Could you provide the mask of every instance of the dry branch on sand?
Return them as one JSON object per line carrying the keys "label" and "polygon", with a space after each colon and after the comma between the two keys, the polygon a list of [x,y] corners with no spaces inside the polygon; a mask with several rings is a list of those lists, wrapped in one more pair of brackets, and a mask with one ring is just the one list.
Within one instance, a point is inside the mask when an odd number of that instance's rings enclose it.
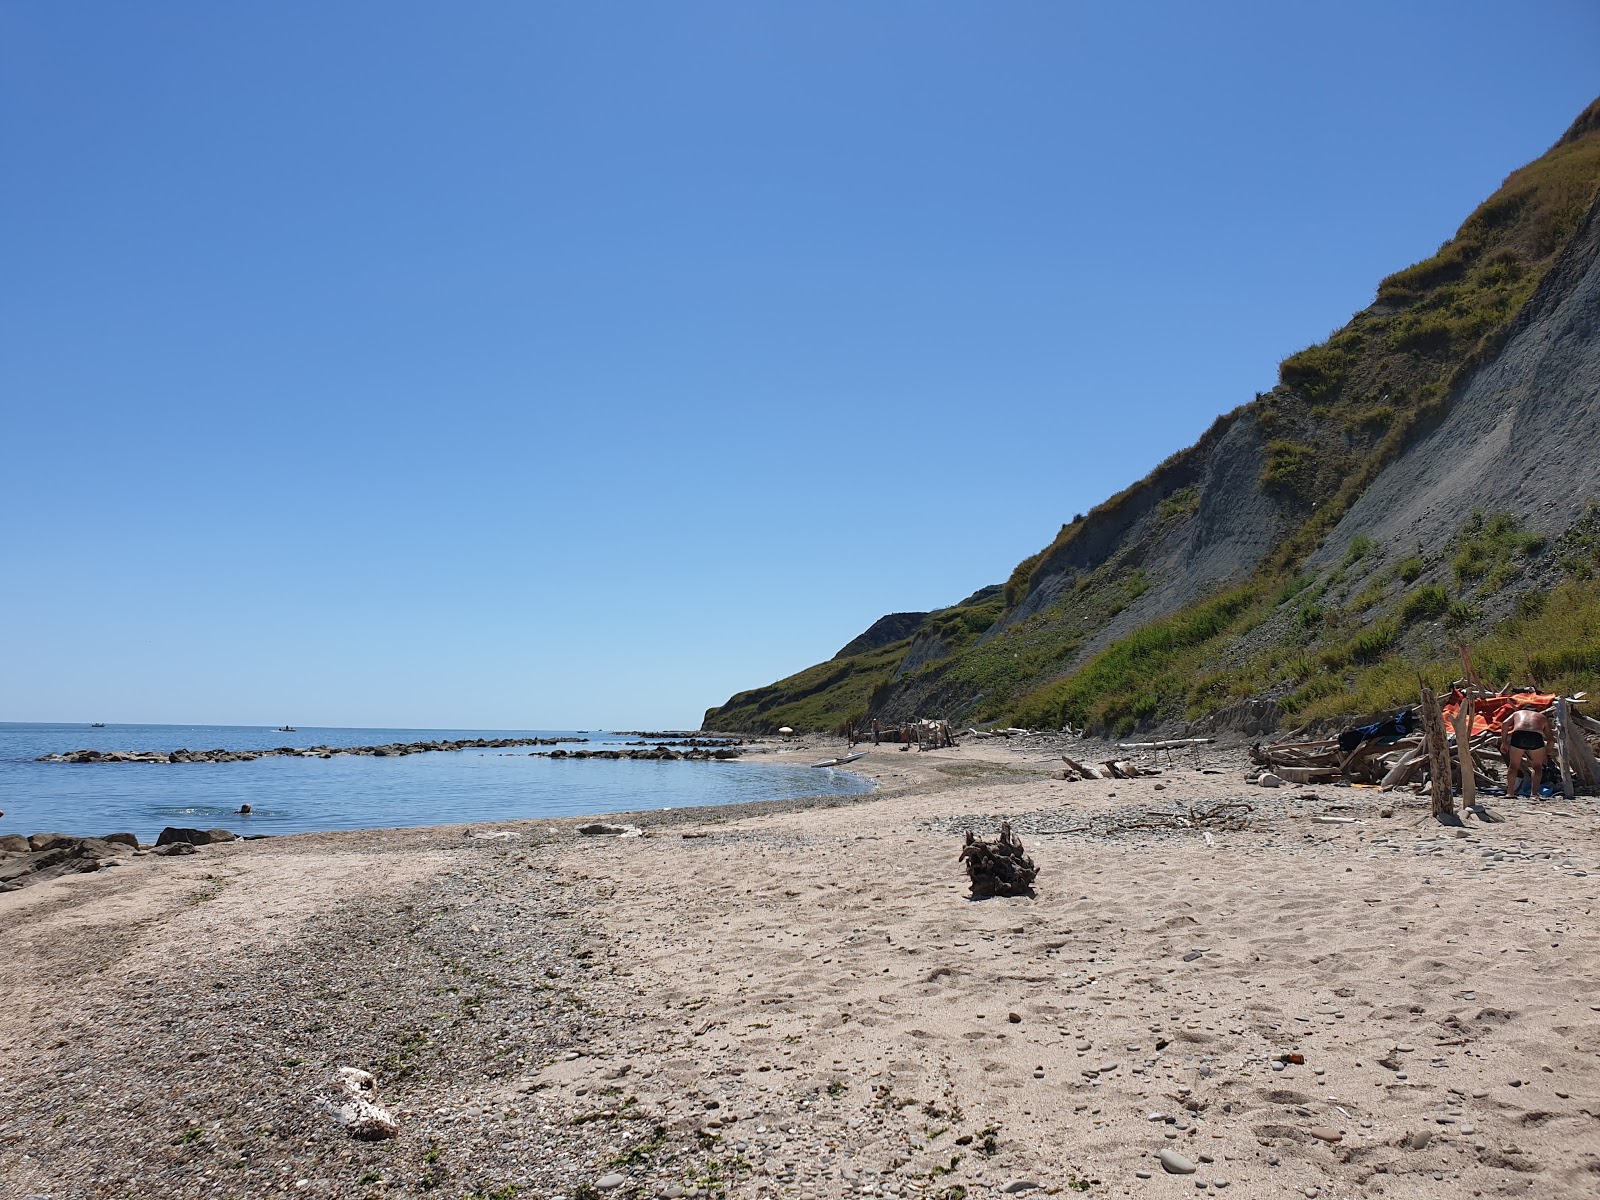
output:
{"label": "dry branch on sand", "polygon": [[958,858],[965,863],[971,883],[971,894],[975,899],[999,895],[1015,895],[1030,894],[1039,870],[1030,858],[1026,856],[1023,846],[1007,822],[1002,822],[998,837],[992,841],[977,840],[971,832],[966,833],[966,842]]}

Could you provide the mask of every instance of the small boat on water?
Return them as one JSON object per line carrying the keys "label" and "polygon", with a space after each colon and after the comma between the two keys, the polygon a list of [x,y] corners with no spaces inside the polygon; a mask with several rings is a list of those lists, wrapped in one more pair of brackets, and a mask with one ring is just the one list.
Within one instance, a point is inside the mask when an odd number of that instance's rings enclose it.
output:
{"label": "small boat on water", "polygon": [[824,760],[810,765],[814,769],[841,766],[866,757],[866,752],[857,752],[843,757]]}
{"label": "small boat on water", "polygon": [[106,728],[105,723],[101,722],[91,723],[91,728]]}
{"label": "small boat on water", "polygon": [[287,726],[278,727],[276,731],[279,732],[297,732],[296,728],[291,726]]}

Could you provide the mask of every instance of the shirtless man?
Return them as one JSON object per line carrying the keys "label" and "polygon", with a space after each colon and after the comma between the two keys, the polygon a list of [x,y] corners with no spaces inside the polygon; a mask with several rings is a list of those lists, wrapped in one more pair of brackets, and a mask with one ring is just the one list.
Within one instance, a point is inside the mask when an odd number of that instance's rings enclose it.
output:
{"label": "shirtless man", "polygon": [[1502,751],[1507,761],[1507,798],[1516,796],[1520,771],[1526,761],[1530,779],[1530,795],[1536,795],[1547,758],[1549,741],[1553,734],[1548,717],[1544,712],[1526,708],[1519,708],[1504,719],[1502,731]]}

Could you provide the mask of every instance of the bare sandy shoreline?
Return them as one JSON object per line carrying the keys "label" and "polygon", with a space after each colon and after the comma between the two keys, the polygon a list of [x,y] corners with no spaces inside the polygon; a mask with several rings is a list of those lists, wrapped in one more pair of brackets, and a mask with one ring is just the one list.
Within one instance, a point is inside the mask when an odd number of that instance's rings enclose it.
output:
{"label": "bare sandy shoreline", "polygon": [[[1243,756],[1221,750],[1155,776],[1117,782],[1055,782],[1049,747],[975,741],[937,753],[877,747],[859,764],[881,790],[829,801],[629,815],[645,837],[583,837],[575,820],[309,835],[222,846],[0,894],[0,1196],[568,1196],[982,1196],[1078,1190],[1107,1195],[1600,1195],[1600,831],[1594,800],[1512,803],[1503,823],[1444,830],[1421,801],[1359,789],[1257,789],[1243,783]],[[956,859],[963,828],[992,829],[1013,817],[1041,871],[1036,898],[972,902]],[[354,1142],[311,1104],[340,1064],[371,1070],[402,1131],[392,1142]],[[1255,806],[1242,831],[1188,829],[1158,815],[1228,801]],[[1155,1155],[1178,1150],[1197,1171],[1167,1175]],[[836,743],[773,750],[809,762]]]}

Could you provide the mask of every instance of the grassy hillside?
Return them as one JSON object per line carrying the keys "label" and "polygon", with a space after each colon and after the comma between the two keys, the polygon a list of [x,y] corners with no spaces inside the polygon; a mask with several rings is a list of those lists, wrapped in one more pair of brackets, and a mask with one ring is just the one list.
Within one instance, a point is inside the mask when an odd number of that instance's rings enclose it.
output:
{"label": "grassy hillside", "polygon": [[[999,595],[936,613],[911,637],[809,669],[708,712],[706,725],[724,728],[832,728],[847,720],[924,714],[1055,727],[1067,721],[1124,731],[1141,722],[1207,714],[1249,697],[1272,696],[1289,712],[1309,716],[1377,709],[1415,696],[1417,673],[1452,676],[1455,642],[1471,637],[1485,677],[1535,677],[1544,687],[1593,684],[1600,659],[1600,585],[1594,581],[1600,517],[1556,543],[1521,531],[1518,513],[1467,513],[1452,542],[1398,562],[1355,539],[1337,565],[1309,572],[1304,564],[1380,472],[1441,417],[1465,380],[1503,347],[1536,289],[1600,193],[1600,104],[1597,100],[1547,154],[1512,174],[1434,255],[1381,281],[1374,303],[1327,339],[1283,360],[1278,386],[1224,417],[1196,444],[1061,530],[1048,547],[1018,565]],[[1263,450],[1256,488],[1282,531],[1251,569],[1109,641],[1118,615],[1164,579],[1141,566],[1196,519],[1205,498],[1200,468],[1238,422],[1248,422]]]}

